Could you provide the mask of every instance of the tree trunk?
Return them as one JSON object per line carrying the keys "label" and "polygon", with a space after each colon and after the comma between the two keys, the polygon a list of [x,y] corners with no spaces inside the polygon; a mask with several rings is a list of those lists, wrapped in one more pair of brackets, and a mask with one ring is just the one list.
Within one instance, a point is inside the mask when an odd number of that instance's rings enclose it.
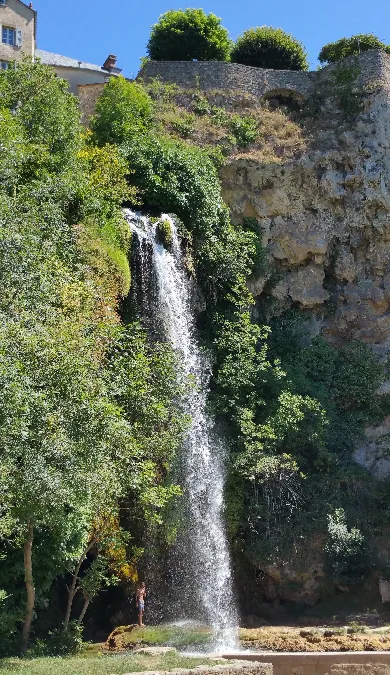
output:
{"label": "tree trunk", "polygon": [[77,581],[81,566],[91,548],[93,547],[96,542],[96,538],[94,536],[80,557],[75,569],[72,580],[72,583],[68,593],[68,599],[66,612],[63,626],[65,631],[66,633],[70,619],[72,606],[74,598],[77,592]]}
{"label": "tree trunk", "polygon": [[84,596],[84,604],[80,615],[78,621],[79,624],[81,624],[83,620],[88,607],[90,603],[90,598],[89,600],[88,596]]}
{"label": "tree trunk", "polygon": [[35,590],[33,577],[32,560],[32,552],[34,529],[32,521],[30,519],[27,524],[27,531],[24,546],[24,570],[27,598],[24,624],[22,634],[22,654],[25,654],[27,650],[35,602]]}

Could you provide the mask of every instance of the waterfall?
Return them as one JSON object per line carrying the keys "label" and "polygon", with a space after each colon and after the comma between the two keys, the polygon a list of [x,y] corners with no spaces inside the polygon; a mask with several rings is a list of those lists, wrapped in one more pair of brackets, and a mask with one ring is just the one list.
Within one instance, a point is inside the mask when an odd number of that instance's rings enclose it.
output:
{"label": "waterfall", "polygon": [[146,218],[126,210],[125,215],[133,232],[138,280],[138,293],[145,308],[148,322],[152,311],[163,335],[170,343],[179,356],[180,368],[178,375],[186,390],[181,405],[191,421],[180,455],[180,478],[184,494],[184,527],[178,539],[172,564],[180,582],[180,589],[174,588],[169,602],[177,619],[195,619],[210,626],[215,633],[215,648],[233,648],[236,643],[237,616],[232,588],[230,559],[223,518],[226,452],[223,442],[218,438],[207,410],[207,399],[211,368],[208,358],[200,348],[196,339],[195,316],[189,278],[184,265],[183,255],[175,223],[167,216],[161,216],[165,220],[169,220],[172,231],[172,242],[169,251],[156,239],[156,227]]}

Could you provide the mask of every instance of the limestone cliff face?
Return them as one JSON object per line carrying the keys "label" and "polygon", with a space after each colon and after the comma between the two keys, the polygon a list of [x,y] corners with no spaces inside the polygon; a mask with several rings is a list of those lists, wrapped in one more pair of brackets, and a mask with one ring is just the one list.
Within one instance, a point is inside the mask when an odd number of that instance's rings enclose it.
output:
{"label": "limestone cliff face", "polygon": [[[317,329],[332,342],[339,344],[344,340],[359,339],[371,345],[383,358],[390,352],[390,56],[377,54],[377,70],[375,78],[352,64],[348,73],[354,78],[345,95],[336,92],[334,71],[328,70],[318,85],[317,92],[321,107],[317,120],[311,127],[306,152],[284,163],[264,164],[248,157],[232,160],[220,171],[224,195],[236,223],[242,222],[243,217],[255,217],[259,222],[268,260],[267,276],[251,279],[250,289],[257,298],[267,292],[273,299],[272,310],[275,314],[293,305],[312,313]],[[390,475],[390,419],[386,419],[380,427],[366,430],[366,439],[356,451],[355,459],[380,478]],[[357,104],[357,114],[348,120],[345,115],[345,96]],[[390,391],[390,383],[383,388],[383,393]]]}

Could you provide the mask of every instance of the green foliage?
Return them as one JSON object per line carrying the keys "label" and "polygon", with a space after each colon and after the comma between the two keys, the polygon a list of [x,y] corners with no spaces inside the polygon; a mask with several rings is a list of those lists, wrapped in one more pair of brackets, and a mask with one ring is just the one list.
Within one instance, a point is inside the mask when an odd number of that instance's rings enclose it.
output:
{"label": "green foliage", "polygon": [[[207,656],[201,657],[194,657],[182,656],[175,652],[169,653],[159,657],[125,653],[113,655],[96,651],[96,647],[92,647],[83,654],[72,657],[47,657],[20,659],[13,658],[0,661],[0,673],[13,673],[13,675],[52,675],[57,672],[63,675],[92,675],[111,675],[113,671],[113,665],[118,668],[120,672],[135,673],[157,668],[161,671],[172,671],[179,669],[191,669],[203,664],[210,664],[210,660]],[[215,661],[211,661],[212,665],[215,665]]]}
{"label": "green foliage", "polygon": [[329,43],[322,48],[319,54],[318,58],[321,63],[334,63],[349,56],[355,56],[365,51],[372,49],[376,49],[388,52],[389,48],[377,37],[371,33],[367,34],[359,34],[352,36],[349,38],[342,38],[334,42]]}
{"label": "green foliage", "polygon": [[[367,480],[349,459],[365,423],[381,419],[384,412],[382,402],[377,392],[384,375],[381,365],[371,350],[363,343],[351,343],[338,350],[320,337],[313,337],[311,322],[298,312],[287,312],[271,321],[271,329],[252,324],[249,313],[226,311],[217,313],[214,330],[215,366],[214,405],[228,427],[233,449],[231,474],[229,480],[234,487],[234,507],[228,508],[229,526],[236,537],[242,538],[245,553],[257,566],[287,559],[296,543],[326,529],[325,515],[334,504],[343,504],[356,519],[367,518],[365,507]],[[243,512],[249,525],[244,526]]]}
{"label": "green foliage", "polygon": [[175,83],[163,82],[159,77],[155,77],[150,79],[145,85],[145,89],[151,97],[153,101],[156,101],[160,103],[166,103],[170,102],[175,95],[181,90]]}
{"label": "green foliage", "polygon": [[165,219],[160,219],[156,226],[156,231],[157,237],[159,242],[165,246],[165,248],[170,249],[172,245],[173,238],[173,234],[171,222]]}
{"label": "green foliage", "polygon": [[[2,108],[0,112],[0,134],[3,151],[0,158],[0,276],[3,284],[0,305],[0,382],[3,393],[0,403],[1,458],[0,471],[0,573],[5,595],[1,598],[6,617],[10,648],[25,600],[23,588],[23,546],[27,531],[33,530],[33,582],[36,588],[36,612],[40,615],[48,604],[52,584],[76,565],[99,522],[125,497],[139,504],[137,518],[160,522],[167,503],[179,493],[175,485],[164,483],[185,422],[174,406],[175,386],[173,356],[166,345],[155,351],[147,348],[145,335],[137,325],[121,331],[115,311],[119,296],[128,292],[130,277],[127,255],[131,238],[119,208],[124,200],[136,201],[135,190],[127,185],[128,165],[116,146],[93,147],[81,125],[77,101],[67,92],[67,85],[41,64],[25,62],[1,74]],[[107,546],[82,579],[86,591],[96,593],[106,577],[101,567],[109,551],[110,583],[130,569],[125,546],[117,550]],[[151,109],[150,98],[135,87],[131,120],[141,129]],[[122,129],[134,128],[129,117],[121,120]],[[123,351],[131,344],[129,357],[123,366]],[[120,81],[117,91],[123,104],[124,90]],[[60,635],[53,634],[51,644],[60,643]]]}
{"label": "green foliage", "polygon": [[65,633],[62,627],[50,631],[46,640],[38,640],[34,648],[33,653],[37,656],[55,656],[59,657],[78,654],[82,651],[83,647],[82,633],[83,631],[82,626],[75,621],[72,621],[69,625],[67,630]]}
{"label": "green foliage", "polygon": [[20,125],[29,141],[40,148],[44,153],[40,159],[40,163],[44,162],[52,171],[61,166],[64,161],[70,160],[80,145],[80,132],[79,113],[77,100],[68,91],[68,83],[58,78],[54,70],[37,62],[33,63],[27,58],[15,68],[9,68],[6,74],[0,78],[0,91],[1,105],[4,110],[13,111],[14,118]]}
{"label": "green foliage", "polygon": [[171,10],[161,15],[158,22],[152,28],[150,37],[147,47],[148,55],[152,60],[183,61],[225,61],[229,60],[231,45],[227,30],[221,26],[221,20],[212,13],[207,14],[201,9],[187,9],[185,10]]}
{"label": "green foliage", "polygon": [[271,354],[280,358],[289,379],[300,394],[310,396],[320,401],[327,413],[328,424],[325,435],[326,443],[330,451],[342,456],[351,452],[361,431],[363,422],[376,422],[383,414],[381,397],[376,393],[384,376],[383,369],[377,358],[367,345],[359,342],[351,343],[337,349],[320,337],[311,338],[311,324],[297,312],[288,312],[272,322]]}
{"label": "green foliage", "polygon": [[194,131],[195,115],[188,113],[182,116],[175,119],[172,123],[173,128],[184,138],[188,138]]}
{"label": "green foliage", "polygon": [[250,29],[244,32],[237,40],[231,52],[231,61],[237,63],[249,66],[279,70],[308,70],[308,64],[306,52],[302,44],[292,36],[281,29],[275,29],[271,27],[263,26]]}
{"label": "green foliage", "polygon": [[359,529],[355,528],[348,529],[344,510],[340,508],[335,510],[333,514],[328,514],[328,540],[326,546],[326,550],[328,561],[331,571],[332,577],[337,584],[345,586],[354,585],[362,581],[369,566],[368,554],[364,538]]}
{"label": "green foliage", "polygon": [[258,135],[258,124],[256,120],[249,116],[241,116],[235,113],[231,118],[229,124],[230,130],[234,136],[237,146],[241,149],[246,147],[257,139]]}
{"label": "green foliage", "polygon": [[126,627],[123,628],[123,641],[126,648],[134,648],[145,643],[151,645],[168,645],[176,648],[180,650],[192,648],[204,648],[210,641],[212,637],[212,632],[209,628],[200,626],[196,627],[162,625],[158,626],[138,627],[128,632],[126,631]]}
{"label": "green foliage", "polygon": [[95,115],[92,121],[91,126],[96,141],[101,145],[108,143],[122,143],[128,135],[136,131],[143,131],[150,127],[153,114],[153,107],[152,102],[142,86],[135,82],[129,82],[123,77],[117,77],[109,80],[97,102],[95,110]]}
{"label": "green foliage", "polygon": [[334,85],[334,92],[337,96],[339,105],[343,113],[346,120],[353,121],[363,108],[363,93],[361,89],[357,87],[356,81],[360,70],[355,58],[355,63],[347,67],[344,63],[337,63],[331,75]]}
{"label": "green foliage", "polygon": [[22,612],[15,607],[11,597],[4,591],[0,589],[0,633],[1,637],[0,648],[0,657],[17,652],[18,644],[18,640],[19,634],[18,625],[22,617]]}
{"label": "green foliage", "polygon": [[194,99],[195,103],[193,105],[193,111],[198,115],[209,115],[211,111],[211,106],[205,95],[197,91],[194,95]]}

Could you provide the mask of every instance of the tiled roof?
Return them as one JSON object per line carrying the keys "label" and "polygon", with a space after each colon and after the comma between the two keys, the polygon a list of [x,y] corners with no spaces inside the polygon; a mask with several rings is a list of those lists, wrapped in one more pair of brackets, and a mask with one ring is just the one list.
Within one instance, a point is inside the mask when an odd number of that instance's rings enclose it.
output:
{"label": "tiled roof", "polygon": [[75,59],[57,54],[48,52],[43,50],[37,49],[35,52],[35,56],[40,59],[43,64],[54,66],[60,66],[70,68],[89,70],[93,71],[97,71],[108,74],[108,71],[102,67],[97,65],[88,63]]}

